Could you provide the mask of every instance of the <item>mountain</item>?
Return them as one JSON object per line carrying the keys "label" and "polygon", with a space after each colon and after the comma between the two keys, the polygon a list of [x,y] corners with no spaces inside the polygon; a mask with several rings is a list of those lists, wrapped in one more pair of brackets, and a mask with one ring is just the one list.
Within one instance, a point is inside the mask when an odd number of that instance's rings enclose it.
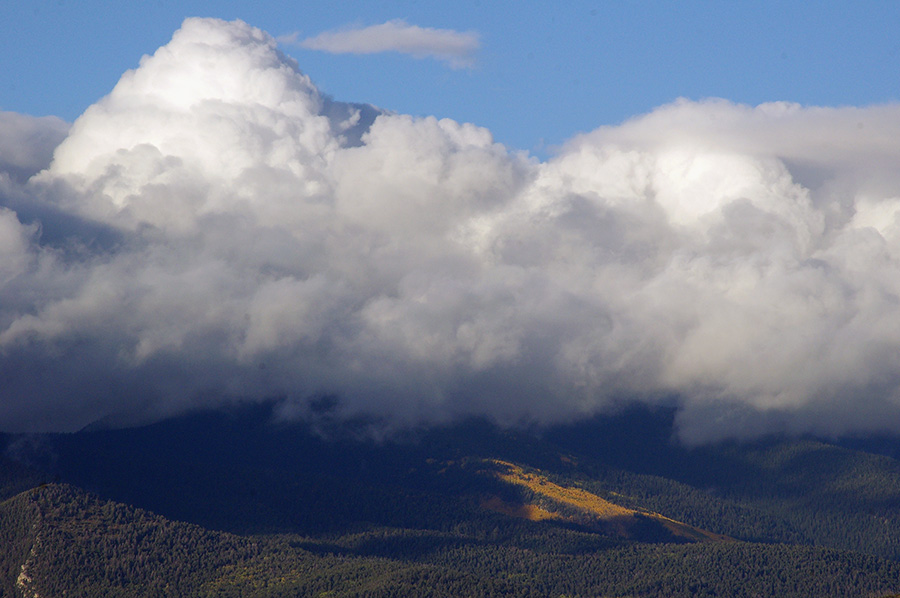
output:
{"label": "mountain", "polygon": [[886,450],[892,439],[879,438],[877,452],[854,442],[777,438],[688,448],[674,441],[671,411],[636,409],[571,425],[531,430],[508,430],[479,419],[377,439],[367,432],[367,422],[278,422],[270,404],[195,414],[129,430],[87,430],[73,434],[1,437],[0,475],[0,596],[285,596],[308,595],[363,596],[422,595],[445,596],[886,596],[900,591],[900,463]]}

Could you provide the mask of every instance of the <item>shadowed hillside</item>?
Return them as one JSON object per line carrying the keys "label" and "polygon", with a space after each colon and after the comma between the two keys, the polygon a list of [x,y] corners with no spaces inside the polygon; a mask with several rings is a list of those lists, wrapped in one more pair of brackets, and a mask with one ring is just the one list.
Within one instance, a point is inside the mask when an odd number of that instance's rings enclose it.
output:
{"label": "shadowed hillside", "polygon": [[200,413],[137,429],[85,431],[68,435],[6,438],[0,475],[5,500],[0,507],[2,596],[39,595],[176,596],[294,596],[328,591],[340,596],[434,595],[597,596],[871,596],[897,593],[900,583],[896,538],[900,537],[898,463],[892,458],[813,439],[782,440],[688,448],[673,443],[669,412],[633,411],[564,428],[530,431],[503,430],[478,420],[377,441],[365,433],[365,424],[344,425],[325,419],[309,424],[275,423],[269,405],[212,413]]}

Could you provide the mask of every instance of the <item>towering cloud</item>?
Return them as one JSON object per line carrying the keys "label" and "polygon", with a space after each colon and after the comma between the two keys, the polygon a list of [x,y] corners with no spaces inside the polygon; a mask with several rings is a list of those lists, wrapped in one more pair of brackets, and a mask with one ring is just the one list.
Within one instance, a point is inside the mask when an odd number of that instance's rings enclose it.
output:
{"label": "towering cloud", "polygon": [[483,413],[504,422],[558,421],[590,414],[629,400],[677,402],[680,432],[689,442],[778,431],[838,433],[900,427],[900,149],[900,106],[830,109],[773,103],[752,108],[723,101],[677,102],[634,120],[577,137],[545,164],[493,142],[489,131],[469,124],[385,113],[323,97],[268,35],[243,23],[189,18],[175,36],[76,121],[47,164],[49,150],[65,133],[64,124],[17,115],[0,117],[1,140],[16,131],[23,149],[0,148],[0,428],[8,430],[74,429],[100,419],[129,424],[224,401],[284,396],[284,413],[303,416],[312,397],[334,394],[341,414],[369,413],[389,425],[437,421]]}

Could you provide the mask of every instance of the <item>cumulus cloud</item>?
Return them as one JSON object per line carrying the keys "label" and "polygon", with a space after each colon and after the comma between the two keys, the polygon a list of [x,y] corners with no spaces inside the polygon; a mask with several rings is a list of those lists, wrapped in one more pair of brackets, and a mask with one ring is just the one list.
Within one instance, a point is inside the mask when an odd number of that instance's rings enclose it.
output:
{"label": "cumulus cloud", "polygon": [[111,93],[84,112],[49,156],[66,127],[17,115],[0,119],[0,127],[57,133],[19,135],[32,144],[0,158],[0,427],[7,430],[76,429],[99,419],[132,424],[223,401],[282,396],[285,416],[307,414],[314,397],[336,395],[338,415],[368,414],[389,425],[417,424],[481,413],[505,423],[562,421],[602,411],[629,400],[677,403],[681,437],[696,442],[777,431],[834,434],[900,428],[900,145],[900,107],[810,108],[780,103],[749,107],[721,100],[677,102],[625,123],[576,137],[545,163],[495,143],[487,129],[446,120],[393,114],[325,98],[267,34],[244,23],[189,18],[169,43],[122,77]]}
{"label": "cumulus cloud", "polygon": [[297,33],[278,39],[285,43],[291,43],[304,48],[339,54],[368,54],[388,52],[395,52],[411,55],[418,58],[431,57],[447,62],[452,68],[468,68],[474,66],[474,56],[480,45],[479,34],[472,32],[461,32],[445,29],[425,28],[409,24],[400,18],[377,25],[359,28],[350,28],[324,32],[299,41]]}
{"label": "cumulus cloud", "polygon": [[57,117],[35,117],[9,112],[0,112],[0,130],[4,133],[0,138],[0,175],[5,175],[18,182],[23,182],[40,170],[44,168],[51,158],[54,149],[66,135],[69,125]]}

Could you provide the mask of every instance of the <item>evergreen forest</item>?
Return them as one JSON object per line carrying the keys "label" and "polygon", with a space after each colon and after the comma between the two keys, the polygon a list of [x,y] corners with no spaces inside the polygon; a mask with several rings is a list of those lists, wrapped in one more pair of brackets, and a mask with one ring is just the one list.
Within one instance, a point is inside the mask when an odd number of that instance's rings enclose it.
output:
{"label": "evergreen forest", "polygon": [[599,596],[612,597],[891,596],[900,592],[900,441],[889,437],[860,439],[772,438],[689,447],[676,441],[671,410],[636,408],[566,426],[511,430],[480,419],[379,437],[362,422],[337,422],[326,417],[302,423],[278,422],[268,404],[197,413],[138,428],[86,430],[72,434],[0,436],[0,596],[223,597],[332,596]]}

